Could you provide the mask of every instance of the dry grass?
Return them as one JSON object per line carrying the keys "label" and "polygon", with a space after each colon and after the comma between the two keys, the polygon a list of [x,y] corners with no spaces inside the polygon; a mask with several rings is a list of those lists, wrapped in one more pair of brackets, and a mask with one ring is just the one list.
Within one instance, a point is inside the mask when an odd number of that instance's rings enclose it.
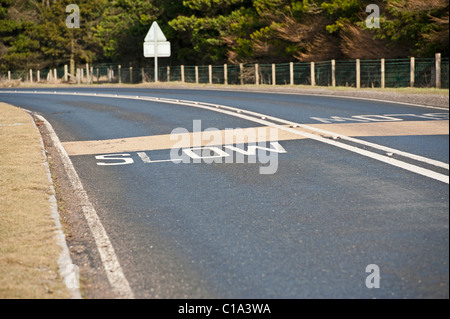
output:
{"label": "dry grass", "polygon": [[34,299],[59,298],[69,298],[70,296],[59,274],[57,262],[61,249],[56,243],[55,234],[55,225],[51,216],[49,201],[49,183],[43,163],[44,159],[41,147],[39,134],[33,124],[30,116],[22,110],[0,102],[0,254],[0,298]]}

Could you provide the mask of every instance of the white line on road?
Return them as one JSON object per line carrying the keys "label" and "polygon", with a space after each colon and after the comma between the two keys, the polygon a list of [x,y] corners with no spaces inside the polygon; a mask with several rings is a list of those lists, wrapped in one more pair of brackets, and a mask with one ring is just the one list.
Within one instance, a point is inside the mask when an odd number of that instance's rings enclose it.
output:
{"label": "white line on road", "polygon": [[[391,152],[433,165],[448,169],[448,164],[398,150],[371,143],[311,127],[307,125],[296,123],[282,119],[234,107],[215,104],[192,101],[153,97],[112,94],[82,93],[76,93],[80,96],[88,96],[152,101],[162,103],[181,105],[204,109],[229,115],[269,126],[274,126],[280,129],[324,143],[338,147],[406,170],[449,184],[449,176],[395,159],[388,157],[353,146],[333,140],[328,139],[317,135],[288,128],[269,121],[270,120],[280,123],[295,125],[299,127],[313,131],[321,132],[333,136],[338,136],[343,139],[356,143]],[[5,93],[52,94],[52,92],[39,91],[2,91]],[[53,94],[62,95],[73,95],[68,92],[58,92],[54,91]]]}
{"label": "white line on road", "polygon": [[119,298],[128,299],[133,299],[134,295],[124,274],[120,265],[109,238],[98,216],[85,191],[69,157],[50,123],[43,116],[36,115],[44,124],[48,131],[54,145],[57,149],[61,158],[65,169],[75,193],[81,198],[81,202],[82,210],[87,221],[97,246],[107,277],[111,285],[113,290]]}

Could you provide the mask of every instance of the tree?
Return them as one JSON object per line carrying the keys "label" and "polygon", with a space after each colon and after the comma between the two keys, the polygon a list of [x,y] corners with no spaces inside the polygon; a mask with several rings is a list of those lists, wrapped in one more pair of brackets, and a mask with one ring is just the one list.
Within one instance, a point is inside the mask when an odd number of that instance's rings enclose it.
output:
{"label": "tree", "polygon": [[381,24],[382,26],[377,34],[377,38],[382,39],[387,39],[394,42],[398,45],[408,49],[408,54],[421,57],[426,57],[433,56],[437,51],[448,57],[449,51],[449,0],[431,0],[427,1],[417,0],[388,0],[386,7],[386,15]]}
{"label": "tree", "polygon": [[103,54],[107,60],[122,63],[133,63],[139,65],[144,63],[143,51],[142,47],[145,36],[152,22],[157,20],[163,11],[161,7],[155,1],[141,0],[115,0],[110,2],[108,6],[104,10],[101,21],[95,28],[95,35],[101,43],[103,48]]}
{"label": "tree", "polygon": [[31,1],[27,0],[0,0],[0,70],[4,72],[10,69],[23,69],[38,66],[43,57],[42,53],[39,50],[39,43],[35,34],[37,17],[36,13],[32,11],[33,5]]}
{"label": "tree", "polygon": [[2,70],[12,69],[57,67],[68,62],[72,54],[77,63],[93,62],[102,59],[102,53],[99,41],[94,36],[93,26],[98,22],[107,0],[77,0],[80,8],[81,24],[79,29],[68,29],[65,23],[68,14],[65,10],[67,5],[74,1],[68,0],[53,2],[47,1],[37,2],[33,0],[0,0],[0,14],[2,18],[0,24],[0,64]]}

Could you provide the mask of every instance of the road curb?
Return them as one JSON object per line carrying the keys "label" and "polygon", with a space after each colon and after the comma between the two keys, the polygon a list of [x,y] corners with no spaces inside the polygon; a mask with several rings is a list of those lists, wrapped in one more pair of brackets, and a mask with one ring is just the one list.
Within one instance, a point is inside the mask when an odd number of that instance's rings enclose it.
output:
{"label": "road curb", "polygon": [[[83,215],[89,227],[91,233],[94,238],[98,252],[102,261],[103,268],[104,268],[112,290],[118,298],[127,299],[135,299],[134,294],[124,274],[111,242],[100,220],[94,207],[90,201],[87,195],[75,169],[67,153],[62,145],[51,124],[41,115],[35,114],[36,118],[43,123],[58,154],[62,160],[62,164],[69,180],[73,191],[80,200]],[[68,275],[70,280],[70,273]]]}
{"label": "road curb", "polygon": [[55,189],[48,161],[42,136],[36,123],[33,116],[33,113],[25,109],[21,109],[29,115],[35,128],[39,135],[40,139],[41,148],[44,159],[43,163],[47,176],[50,185],[49,190],[50,195],[49,202],[49,206],[52,218],[56,228],[55,233],[56,233],[55,237],[59,246],[60,246],[62,250],[58,259],[59,272],[63,280],[71,295],[72,299],[82,299],[79,287],[79,277],[71,258],[70,254],[60,220],[60,216],[58,208]]}

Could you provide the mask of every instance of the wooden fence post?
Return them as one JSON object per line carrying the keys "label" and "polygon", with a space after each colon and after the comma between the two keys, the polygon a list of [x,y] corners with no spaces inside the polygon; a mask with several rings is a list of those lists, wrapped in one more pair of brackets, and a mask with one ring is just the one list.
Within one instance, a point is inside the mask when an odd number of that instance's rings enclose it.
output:
{"label": "wooden fence post", "polygon": [[294,85],[294,63],[292,62],[290,62],[290,85]]}
{"label": "wooden fence post", "polygon": [[361,80],[360,63],[360,59],[357,59],[356,62],[356,87],[359,88],[361,87]]}
{"label": "wooden fence post", "polygon": [[331,61],[332,81],[332,86],[333,88],[336,87],[336,62],[333,58]]}
{"label": "wooden fence post", "polygon": [[436,53],[435,58],[436,77],[436,88],[440,89],[441,87],[441,53]]}
{"label": "wooden fence post", "polygon": [[227,64],[224,64],[224,84],[227,85],[228,85],[228,69]]}
{"label": "wooden fence post", "polygon": [[311,82],[311,86],[315,86],[316,85],[315,76],[315,62],[311,62],[310,65],[310,72]]}
{"label": "wooden fence post", "polygon": [[184,65],[181,65],[181,82],[183,83],[185,82],[185,78]]}
{"label": "wooden fence post", "polygon": [[272,85],[276,85],[276,65],[274,64],[272,64]]}

